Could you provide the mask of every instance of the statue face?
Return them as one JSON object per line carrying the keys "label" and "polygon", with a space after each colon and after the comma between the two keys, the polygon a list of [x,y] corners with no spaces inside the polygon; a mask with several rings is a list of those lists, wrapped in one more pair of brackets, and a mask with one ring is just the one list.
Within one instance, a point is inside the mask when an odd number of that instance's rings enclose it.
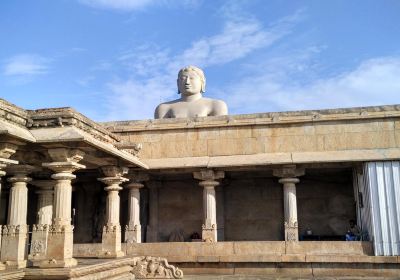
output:
{"label": "statue face", "polygon": [[179,92],[182,94],[187,95],[193,95],[201,92],[202,84],[201,78],[193,71],[185,71],[179,76],[177,81],[178,85]]}

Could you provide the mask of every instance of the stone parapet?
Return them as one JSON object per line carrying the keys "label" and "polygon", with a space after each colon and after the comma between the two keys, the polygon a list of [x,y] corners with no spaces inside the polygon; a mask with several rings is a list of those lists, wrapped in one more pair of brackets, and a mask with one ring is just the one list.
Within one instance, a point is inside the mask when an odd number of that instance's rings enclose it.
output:
{"label": "stone parapet", "polygon": [[154,119],[133,121],[114,121],[100,123],[110,131],[117,133],[121,132],[144,131],[152,131],[173,129],[228,127],[271,124],[283,124],[316,122],[335,121],[349,120],[370,119],[400,117],[400,105],[386,105],[382,106],[377,106],[315,110],[291,111],[233,115],[205,117],[187,118]]}
{"label": "stone parapet", "polygon": [[105,123],[112,132],[120,135],[123,142],[128,143],[142,143],[141,158],[151,169],[186,168],[211,168],[231,166],[248,166],[272,164],[283,164],[315,162],[334,162],[397,159],[400,154],[400,106],[391,106],[329,110],[289,112],[200,118],[196,119],[165,119],[141,121]]}

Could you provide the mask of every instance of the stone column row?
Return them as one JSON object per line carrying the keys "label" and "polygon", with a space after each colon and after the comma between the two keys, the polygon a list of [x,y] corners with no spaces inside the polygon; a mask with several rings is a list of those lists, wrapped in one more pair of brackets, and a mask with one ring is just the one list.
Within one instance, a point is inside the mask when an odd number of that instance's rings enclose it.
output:
{"label": "stone column row", "polygon": [[[298,230],[297,209],[296,184],[300,181],[297,177],[304,175],[304,168],[299,168],[294,165],[286,165],[278,169],[273,169],[273,175],[280,178],[279,183],[283,184],[284,218],[284,231],[285,241],[299,241]],[[194,178],[200,180],[199,184],[203,189],[203,213],[202,240],[206,242],[217,242],[217,224],[216,201],[216,196],[215,187],[219,185],[218,180],[224,178],[224,171],[216,171],[209,169],[205,169],[193,173]],[[157,237],[158,231],[157,227],[158,213],[157,205],[158,195],[158,188],[151,187],[150,190],[150,221],[147,232],[149,242],[157,242]],[[132,184],[138,188],[143,186],[142,184]],[[135,196],[139,195],[137,191]],[[138,203],[136,199],[134,203]]]}
{"label": "stone column row", "polygon": [[[73,172],[86,167],[78,163],[83,157],[84,153],[77,149],[56,148],[47,150],[52,161],[41,165],[53,171],[52,180],[36,180],[31,183],[37,187],[38,203],[38,209],[37,224],[33,225],[30,260],[34,266],[45,268],[68,267],[74,266],[78,263],[73,257],[73,227],[71,223],[72,186],[70,181],[76,178]],[[26,267],[27,253],[27,239],[28,235],[27,214],[28,194],[27,183],[32,181],[28,175],[36,170],[34,166],[24,165],[16,165],[7,168],[8,174],[13,175],[7,180],[12,184],[9,197],[9,212],[7,225],[2,228],[0,238],[2,242],[0,270],[4,268],[3,262],[9,267],[21,268]],[[118,192],[123,188],[119,185],[129,180],[122,176],[127,173],[127,169],[111,166],[102,168],[105,177],[98,179],[106,185],[107,197],[106,208],[107,212],[105,225],[103,229],[102,244],[102,250],[97,257],[104,258],[112,258],[122,256],[121,245],[121,228],[119,223],[120,201]],[[142,181],[148,180],[145,175],[139,173],[131,175],[133,182],[126,187],[130,189],[129,196],[129,220],[126,233],[126,241],[141,242],[141,229],[139,215],[140,194],[139,189],[143,187]],[[5,168],[0,157],[0,178],[6,174],[1,168]],[[8,163],[18,163],[8,159]]]}

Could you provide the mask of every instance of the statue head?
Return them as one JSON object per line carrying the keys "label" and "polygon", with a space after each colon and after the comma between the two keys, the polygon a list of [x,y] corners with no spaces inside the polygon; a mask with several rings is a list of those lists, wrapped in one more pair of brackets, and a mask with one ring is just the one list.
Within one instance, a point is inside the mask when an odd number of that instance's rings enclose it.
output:
{"label": "statue head", "polygon": [[193,66],[188,66],[181,69],[178,74],[177,84],[178,86],[178,93],[180,93],[186,95],[193,95],[199,93],[204,93],[205,91],[206,80],[203,72],[200,68]]}

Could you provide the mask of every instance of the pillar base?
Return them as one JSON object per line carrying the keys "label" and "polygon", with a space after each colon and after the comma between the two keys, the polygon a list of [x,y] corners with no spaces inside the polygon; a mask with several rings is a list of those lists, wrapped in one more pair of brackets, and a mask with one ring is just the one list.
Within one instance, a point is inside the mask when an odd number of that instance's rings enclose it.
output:
{"label": "pillar base", "polygon": [[34,260],[32,261],[32,265],[33,267],[48,268],[65,268],[77,266],[77,260],[73,258],[69,258],[67,259],[63,259],[55,260],[57,259],[38,260]]}
{"label": "pillar base", "polygon": [[40,268],[56,267],[69,267],[73,266],[77,264],[76,260],[72,258],[73,250],[73,225],[51,225],[48,234],[47,253],[46,260],[36,262]]}
{"label": "pillar base", "polygon": [[297,223],[291,224],[289,224],[285,222],[284,226],[285,230],[285,241],[299,241],[298,231],[298,227]]}
{"label": "pillar base", "polygon": [[125,255],[121,250],[121,227],[118,225],[107,225],[103,227],[102,242],[102,251],[99,253],[98,258],[114,258],[121,257]]}
{"label": "pillar base", "polygon": [[204,242],[213,243],[217,242],[217,227],[214,223],[211,227],[206,227],[208,226],[203,225],[202,230],[202,239]]}
{"label": "pillar base", "polygon": [[27,262],[26,260],[22,260],[20,261],[5,261],[4,264],[5,269],[19,269],[26,268],[27,266]]}
{"label": "pillar base", "polygon": [[132,226],[126,226],[125,233],[125,242],[128,243],[141,243],[141,226],[139,225],[136,225]]}
{"label": "pillar base", "polygon": [[49,232],[50,225],[33,225],[32,235],[31,242],[30,250],[30,254],[27,258],[31,261],[38,260],[46,260],[47,258],[47,248]]}
{"label": "pillar base", "polygon": [[6,268],[21,268],[26,267],[26,256],[27,252],[26,248],[28,227],[27,225],[4,225],[3,228],[2,240],[1,255],[1,261],[5,264]]}

